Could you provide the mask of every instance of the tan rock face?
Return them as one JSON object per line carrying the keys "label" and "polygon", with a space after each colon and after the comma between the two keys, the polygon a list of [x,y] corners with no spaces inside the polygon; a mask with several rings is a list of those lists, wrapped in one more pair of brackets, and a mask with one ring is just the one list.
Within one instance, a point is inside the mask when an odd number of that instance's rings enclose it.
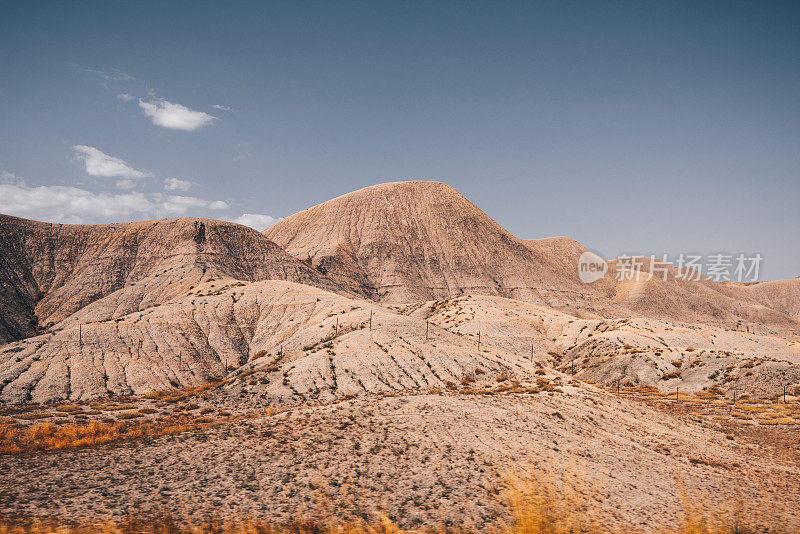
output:
{"label": "tan rock face", "polygon": [[[641,273],[629,279],[625,277],[618,279],[618,263],[615,259],[609,262],[609,275],[601,282],[608,287],[611,297],[611,311],[617,306],[629,311],[627,315],[710,325],[719,328],[736,328],[738,324],[744,329],[745,324],[766,326],[793,334],[800,334],[800,323],[786,313],[786,309],[748,290],[748,286],[741,284],[717,283],[703,276],[698,280],[687,281],[676,278],[677,270],[670,266],[665,280],[661,272],[655,271],[651,278],[649,259],[643,259]],[[599,314],[606,317],[614,317],[613,313]]]}
{"label": "tan rock face", "polygon": [[3,311],[0,327],[0,341],[27,337],[112,294],[112,299],[83,313],[86,319],[99,320],[118,317],[147,306],[156,305],[184,292],[193,284],[217,275],[244,280],[287,279],[329,289],[338,288],[323,276],[289,256],[280,248],[254,230],[238,225],[213,220],[183,219],[91,226],[48,224],[0,215],[0,276],[3,282],[0,304]]}
{"label": "tan rock face", "polygon": [[571,240],[520,240],[508,232],[450,186],[437,182],[398,182],[369,187],[340,197],[290,216],[264,231],[264,235],[286,249],[291,254],[322,270],[333,279],[369,297],[388,302],[410,302],[452,297],[472,293],[503,296],[559,305],[586,300],[584,296],[595,292],[579,283],[571,256],[577,257],[583,247]]}

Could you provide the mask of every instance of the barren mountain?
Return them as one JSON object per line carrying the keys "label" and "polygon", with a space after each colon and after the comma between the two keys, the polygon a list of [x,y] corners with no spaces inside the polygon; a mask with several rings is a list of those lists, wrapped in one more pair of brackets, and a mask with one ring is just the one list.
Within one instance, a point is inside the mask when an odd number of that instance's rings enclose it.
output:
{"label": "barren mountain", "polygon": [[[191,285],[216,277],[224,276],[244,280],[283,279],[306,283],[327,289],[337,289],[336,285],[288,255],[279,247],[252,229],[231,223],[199,219],[178,219],[106,225],[67,225],[43,223],[0,215],[0,310],[0,342],[31,336],[62,321],[79,310],[84,310],[84,316],[94,321],[118,317],[165,301],[186,291]],[[110,295],[101,305],[89,306]]]}
{"label": "barren mountain", "polygon": [[773,309],[777,310],[792,318],[796,321],[800,322],[800,277],[792,279],[762,282],[743,286],[743,290]]}
{"label": "barren mountain", "polygon": [[770,290],[769,286],[738,287],[714,282],[702,276],[699,281],[677,281],[673,267],[665,281],[656,272],[651,278],[648,260],[640,261],[643,277],[617,280],[617,263],[612,261],[606,277],[591,284],[580,283],[577,274],[578,258],[588,249],[568,237],[519,240],[446,183],[417,181],[388,183],[361,189],[292,215],[265,230],[264,234],[292,254],[345,286],[369,298],[388,303],[409,303],[471,294],[501,296],[544,306],[585,318],[644,316],[653,318],[733,326],[739,322],[762,323],[797,333],[800,324],[792,318],[797,312],[794,295],[782,289],[800,287],[791,281],[781,282],[780,289]]}
{"label": "barren mountain", "polygon": [[264,231],[264,235],[286,249],[289,253],[325,273],[334,280],[368,297],[391,303],[423,301],[472,293],[510,297],[561,308],[573,304],[583,307],[596,301],[595,291],[579,282],[572,260],[582,248],[577,242],[565,238],[523,241],[512,235],[450,186],[437,182],[412,181],[381,184],[353,192],[290,216]]}
{"label": "barren mountain", "polygon": [[619,385],[656,387],[664,391],[700,392],[712,389],[722,395],[743,394],[776,395],[787,385],[790,391],[800,386],[800,337],[759,325],[742,323],[736,328],[722,328],[701,324],[641,318],[584,319],[544,307],[504,298],[473,295],[409,306],[406,312],[454,333],[476,339],[479,333],[483,344],[517,355],[527,355],[533,360],[583,379],[609,386]]}
{"label": "barren mountain", "polygon": [[[800,521],[795,510],[780,504],[796,501],[800,484],[795,442],[800,361],[797,279],[749,285],[676,280],[673,268],[664,281],[645,262],[638,276],[616,280],[620,262],[611,261],[608,276],[592,284],[580,283],[575,267],[585,247],[570,238],[523,240],[513,236],[449,186],[434,182],[401,182],[364,188],[289,217],[262,233],[234,224],[196,218],[98,226],[56,225],[0,216],[0,447],[24,455],[0,457],[0,514],[68,514],[72,518],[167,512],[199,522],[215,514],[282,521],[294,517],[359,518],[377,508],[405,526],[432,530],[457,525],[479,530],[510,518],[499,489],[508,473],[550,469],[557,488],[568,488],[570,465],[594,474],[581,497],[598,504],[604,524],[629,532],[647,524],[672,529],[679,524],[681,480],[722,508],[743,494],[739,509],[763,525],[782,521],[791,532]],[[102,430],[120,432],[106,448],[90,440]],[[31,439],[42,449],[94,445],[83,451],[34,452]],[[151,440],[114,444],[135,435],[157,436]],[[56,447],[47,436],[66,435]]]}
{"label": "barren mountain", "polygon": [[[765,283],[777,285],[779,289],[771,291],[767,285],[763,292],[753,291],[750,286],[743,284],[717,283],[702,275],[686,280],[679,278],[677,269],[671,266],[657,265],[654,269],[649,258],[638,258],[639,268],[636,274],[622,274],[620,260],[609,261],[609,275],[598,283],[610,288],[612,302],[629,310],[630,315],[690,323],[702,323],[724,328],[735,328],[739,325],[765,325],[794,334],[800,334],[800,323],[788,313],[793,299],[790,291],[782,291],[793,281],[781,281]],[[613,317],[614,313],[605,313],[604,317]],[[786,295],[783,299],[777,295]]]}

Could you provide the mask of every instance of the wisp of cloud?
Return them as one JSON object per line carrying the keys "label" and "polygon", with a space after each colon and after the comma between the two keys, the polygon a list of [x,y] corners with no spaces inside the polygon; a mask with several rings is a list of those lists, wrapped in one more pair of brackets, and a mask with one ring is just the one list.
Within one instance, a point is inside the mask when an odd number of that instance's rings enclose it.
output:
{"label": "wisp of cloud", "polygon": [[196,111],[190,109],[182,105],[173,103],[162,99],[148,102],[139,99],[139,105],[147,116],[151,118],[153,124],[170,129],[189,131],[194,131],[213,122],[218,118],[204,112]]}

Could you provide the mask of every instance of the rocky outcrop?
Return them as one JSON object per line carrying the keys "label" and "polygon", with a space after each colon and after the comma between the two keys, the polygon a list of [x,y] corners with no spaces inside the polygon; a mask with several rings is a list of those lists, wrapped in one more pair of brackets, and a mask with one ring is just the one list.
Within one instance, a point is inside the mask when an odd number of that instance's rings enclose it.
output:
{"label": "rocky outcrop", "polygon": [[[201,219],[177,219],[106,225],[65,225],[36,222],[0,215],[0,276],[3,283],[0,292],[0,342],[23,338],[53,327],[80,310],[83,320],[97,321],[118,317],[165,301],[184,292],[192,285],[217,277],[230,277],[247,281],[274,279],[297,281],[326,289],[341,289],[319,273],[291,257],[279,247],[252,229],[231,223]],[[100,300],[112,295],[110,299],[98,304]]]}

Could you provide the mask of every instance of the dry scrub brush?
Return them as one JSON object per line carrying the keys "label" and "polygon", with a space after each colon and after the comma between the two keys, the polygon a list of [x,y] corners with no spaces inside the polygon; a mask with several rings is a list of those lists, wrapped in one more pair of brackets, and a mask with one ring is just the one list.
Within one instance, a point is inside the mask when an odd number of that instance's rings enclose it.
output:
{"label": "dry scrub brush", "polygon": [[589,506],[588,501],[584,496],[583,481],[574,469],[568,469],[562,480],[551,471],[547,475],[539,474],[527,476],[508,476],[505,494],[511,513],[511,523],[507,529],[507,534],[573,534],[605,531],[600,526],[600,522],[595,519],[599,514],[598,510]]}
{"label": "dry scrub brush", "polygon": [[[582,477],[575,474],[575,470],[568,470],[561,480],[551,472],[547,475],[515,476],[509,477],[505,493],[511,513],[511,523],[505,528],[506,534],[598,534],[612,532],[630,532],[628,530],[610,527],[605,521],[597,496],[593,499],[584,488]],[[676,478],[677,493],[681,503],[682,525],[676,530],[661,528],[647,529],[643,531],[664,534],[745,534],[761,532],[786,533],[792,531],[773,517],[757,517],[756,510],[775,510],[775,504],[762,499],[749,503],[746,511],[740,499],[715,501],[701,491],[692,491],[687,489],[680,478]]]}
{"label": "dry scrub brush", "polygon": [[175,420],[143,423],[127,422],[106,423],[95,421],[84,424],[73,424],[57,425],[50,423],[44,423],[28,425],[0,424],[0,454],[62,449],[92,446],[117,441],[151,437],[182,432],[211,426],[208,422],[202,423],[190,420],[179,421]]}

